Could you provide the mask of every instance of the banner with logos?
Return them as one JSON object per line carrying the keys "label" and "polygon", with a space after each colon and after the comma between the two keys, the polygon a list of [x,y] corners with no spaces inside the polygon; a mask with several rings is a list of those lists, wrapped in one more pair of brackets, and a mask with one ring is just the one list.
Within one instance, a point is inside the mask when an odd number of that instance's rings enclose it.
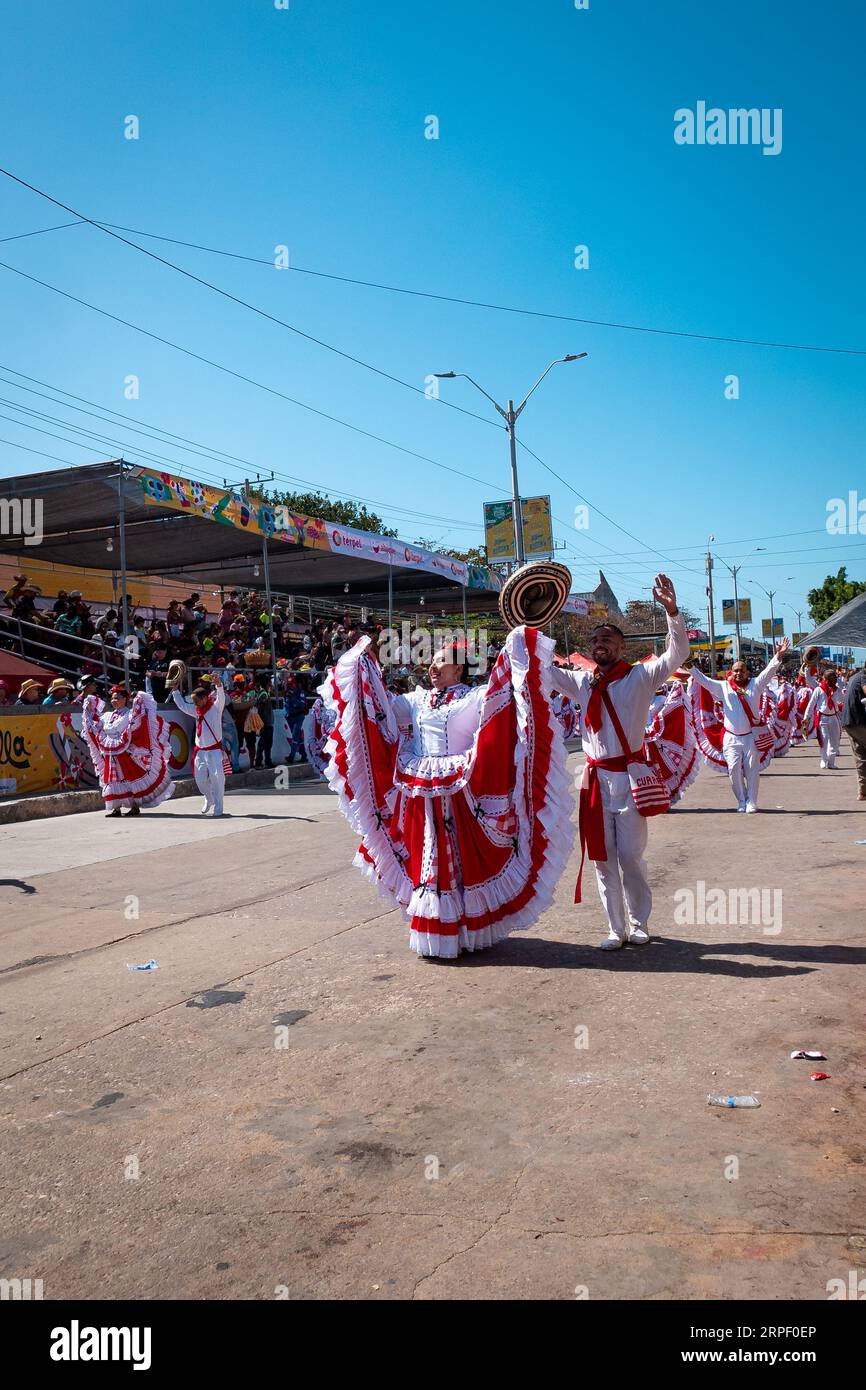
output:
{"label": "banner with logos", "polygon": [[167,473],[137,467],[135,472],[140,481],[146,502],[197,516],[263,538],[340,554],[357,556],[376,563],[397,566],[443,576],[465,587],[499,589],[501,580],[486,569],[388,537],[293,512],[286,506],[249,501],[239,492],[225,490]]}
{"label": "banner with logos", "polygon": [[[549,495],[521,499],[524,554],[526,560],[553,557],[552,519]],[[513,502],[509,500],[484,504],[485,543],[488,562],[492,564],[512,562],[516,560],[513,514]]]}
{"label": "banner with logos", "polygon": [[[736,621],[736,607],[733,599],[722,599],[722,615],[723,623],[734,625]],[[738,599],[739,615],[740,624],[751,624],[752,620],[751,599]]]}

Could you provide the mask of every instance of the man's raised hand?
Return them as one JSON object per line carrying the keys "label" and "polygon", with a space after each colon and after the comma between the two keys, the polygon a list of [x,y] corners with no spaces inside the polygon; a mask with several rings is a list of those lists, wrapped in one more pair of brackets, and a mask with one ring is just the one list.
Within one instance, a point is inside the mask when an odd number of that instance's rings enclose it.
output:
{"label": "man's raised hand", "polygon": [[674,586],[669,577],[660,573],[655,578],[653,590],[653,596],[664,609],[669,616],[675,616],[678,612],[676,596]]}

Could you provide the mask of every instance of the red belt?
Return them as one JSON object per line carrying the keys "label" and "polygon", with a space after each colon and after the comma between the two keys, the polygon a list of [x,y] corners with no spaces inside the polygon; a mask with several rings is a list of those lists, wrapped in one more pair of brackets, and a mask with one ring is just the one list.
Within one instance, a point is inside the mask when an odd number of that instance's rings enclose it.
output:
{"label": "red belt", "polygon": [[215,751],[220,750],[222,746],[220,742],[216,744],[207,746],[197,745],[195,747],[195,752],[206,751]]}
{"label": "red belt", "polygon": [[581,861],[575,889],[574,903],[580,903],[584,861],[587,856],[593,861],[607,861],[604,825],[603,807],[598,769],[613,772],[627,772],[628,762],[636,760],[639,755],[632,755],[628,758],[621,756],[604,759],[594,759],[587,757],[584,773],[579,793],[579,830],[581,850]]}

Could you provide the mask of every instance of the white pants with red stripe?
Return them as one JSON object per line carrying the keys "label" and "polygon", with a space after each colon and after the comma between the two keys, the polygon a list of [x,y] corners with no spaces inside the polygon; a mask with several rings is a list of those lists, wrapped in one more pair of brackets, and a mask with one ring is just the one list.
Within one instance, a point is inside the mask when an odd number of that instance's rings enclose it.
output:
{"label": "white pants with red stripe", "polygon": [[820,767],[835,768],[839,750],[841,735],[841,721],[838,715],[821,716],[818,730],[821,742],[821,748]]}
{"label": "white pants with red stripe", "polygon": [[225,784],[225,774],[223,764],[223,753],[221,748],[210,750],[198,750],[195,754],[193,767],[195,780],[204,798],[203,812],[213,811],[214,816],[221,816],[223,812],[223,803]]}
{"label": "white pants with red stripe", "polygon": [[751,732],[742,736],[725,732],[723,742],[723,751],[733,791],[739,806],[746,804],[757,806],[761,767],[758,754],[755,748],[755,735]]}
{"label": "white pants with red stripe", "polygon": [[610,935],[625,939],[628,926],[646,928],[652,907],[652,896],[644,857],[648,836],[648,821],[636,809],[632,796],[628,774],[597,770],[601,788],[607,861],[595,861],[599,894],[607,916]]}

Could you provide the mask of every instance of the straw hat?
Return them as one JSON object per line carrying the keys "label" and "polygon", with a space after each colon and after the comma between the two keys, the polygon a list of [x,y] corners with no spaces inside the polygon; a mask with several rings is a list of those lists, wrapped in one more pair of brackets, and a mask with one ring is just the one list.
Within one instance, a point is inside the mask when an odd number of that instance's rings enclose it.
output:
{"label": "straw hat", "polygon": [[187,673],[187,667],[185,663],[178,659],[173,659],[170,663],[166,675],[166,686],[170,688],[181,684],[186,677]]}
{"label": "straw hat", "polygon": [[19,698],[32,689],[43,690],[45,685],[32,679],[26,679],[21,685],[19,691]]}
{"label": "straw hat", "polygon": [[61,690],[65,690],[71,692],[74,688],[72,682],[62,677],[58,677],[48,686],[48,695],[52,695]]}
{"label": "straw hat", "polygon": [[509,629],[525,624],[537,628],[543,628],[558,615],[568,598],[572,581],[571,573],[564,565],[549,560],[527,563],[511,575],[504,585],[499,598],[500,612]]}

